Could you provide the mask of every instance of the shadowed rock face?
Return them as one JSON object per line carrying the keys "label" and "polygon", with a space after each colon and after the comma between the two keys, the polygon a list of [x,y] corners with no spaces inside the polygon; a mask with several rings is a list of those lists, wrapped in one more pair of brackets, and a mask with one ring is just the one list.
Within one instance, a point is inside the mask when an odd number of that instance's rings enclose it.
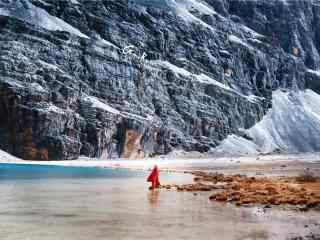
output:
{"label": "shadowed rock face", "polygon": [[[0,0],[0,148],[25,159],[76,159],[80,154],[92,157],[142,157],[168,153],[174,149],[205,152],[216,146],[230,133],[240,134],[239,129],[249,128],[261,119],[271,105],[272,91],[277,88],[310,88],[319,93],[319,76],[316,71],[319,67],[320,31],[317,26],[320,20],[320,7],[317,1],[205,1],[187,0],[165,1],[165,8],[160,7],[162,1],[151,1],[146,5],[143,1],[111,0],[89,1],[18,0],[14,1]],[[148,54],[143,62],[143,53]]]}

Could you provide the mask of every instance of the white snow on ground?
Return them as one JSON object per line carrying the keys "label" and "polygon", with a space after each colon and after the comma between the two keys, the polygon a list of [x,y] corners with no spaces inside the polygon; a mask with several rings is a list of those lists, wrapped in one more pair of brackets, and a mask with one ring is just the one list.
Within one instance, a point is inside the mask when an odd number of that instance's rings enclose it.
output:
{"label": "white snow on ground", "polygon": [[249,101],[254,103],[261,100],[263,98],[253,95],[249,95],[247,96],[237,92],[237,91],[222,83],[218,81],[213,79],[205,74],[202,73],[198,75],[192,73],[183,68],[181,68],[169,62],[160,60],[153,60],[155,61],[150,61],[148,62],[152,65],[164,66],[174,72],[174,74],[192,78],[197,81],[202,83],[211,84],[224,89],[228,91],[230,91],[248,100]]}
{"label": "white snow on ground", "polygon": [[231,155],[235,155],[248,154],[250,155],[258,153],[258,151],[259,147],[254,143],[250,141],[239,136],[233,135],[233,134],[229,136],[224,140],[222,142],[215,150],[214,152],[218,154],[224,154],[227,152]]}
{"label": "white snow on ground", "polygon": [[0,162],[12,162],[21,161],[21,159],[15,157],[4,151],[0,150]]}
{"label": "white snow on ground", "polygon": [[69,24],[62,20],[49,14],[49,13],[44,10],[33,5],[27,0],[22,1],[14,1],[8,4],[0,4],[0,15],[9,16],[16,18],[34,25],[53,31],[65,31],[79,36],[85,38],[89,37],[82,33],[77,29],[73,27]]}
{"label": "white snow on ground", "polygon": [[121,114],[119,113],[121,112],[107,104],[102,102],[95,97],[91,96],[87,96],[82,99],[89,102],[92,104],[92,107],[100,109],[114,114]]}
{"label": "white snow on ground", "polygon": [[320,77],[320,70],[317,70],[307,69],[307,72],[315,75],[319,77]]}
{"label": "white snow on ground", "polygon": [[[273,93],[273,106],[261,121],[245,132],[253,139],[253,142],[249,144],[248,140],[240,137],[229,136],[220,146],[213,150],[213,152],[222,153],[226,154],[235,152],[244,154],[258,152],[269,153],[279,149],[284,152],[292,153],[299,152],[315,152],[320,150],[320,96],[311,90],[308,90],[296,92],[291,91],[285,92],[278,90]],[[249,149],[244,147],[241,153],[241,146],[246,146],[247,144]]]}

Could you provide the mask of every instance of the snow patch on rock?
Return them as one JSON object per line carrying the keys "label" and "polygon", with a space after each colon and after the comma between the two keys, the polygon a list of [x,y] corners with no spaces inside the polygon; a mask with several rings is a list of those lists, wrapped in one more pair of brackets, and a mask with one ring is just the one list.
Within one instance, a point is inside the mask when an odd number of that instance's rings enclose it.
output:
{"label": "snow patch on rock", "polygon": [[195,11],[202,15],[219,15],[222,19],[223,17],[216,12],[210,7],[203,2],[198,0],[130,0],[130,3],[141,5],[147,7],[159,8],[161,9],[170,10],[176,12],[177,16],[178,16],[186,22],[193,22],[201,25],[214,31],[213,27],[203,21],[192,13]]}
{"label": "snow patch on rock", "polygon": [[52,70],[57,71],[63,72],[59,67],[53,64],[51,64],[42,60],[38,60],[38,63],[44,68]]}
{"label": "snow patch on rock", "polygon": [[62,20],[49,14],[49,13],[42,9],[33,5],[27,0],[20,0],[14,1],[7,3],[7,1],[0,0],[0,15],[13,17],[18,19],[40,27],[47,29],[51,31],[65,31],[83,38],[90,38],[82,33],[77,29],[73,27],[69,24]]}
{"label": "snow patch on rock", "polygon": [[20,161],[20,159],[15,157],[4,151],[0,150],[0,161],[3,162],[13,162]]}
{"label": "snow patch on rock", "polygon": [[320,77],[320,70],[317,70],[307,69],[308,74],[309,73],[317,76]]}
{"label": "snow patch on rock", "polygon": [[239,155],[246,154],[253,155],[258,153],[259,151],[259,147],[254,143],[242,137],[233,134],[231,135],[230,135],[224,140],[222,142],[214,151],[214,153],[219,154],[225,154],[227,153],[231,155]]}
{"label": "snow patch on rock", "polygon": [[217,13],[212,9],[199,1],[189,0],[176,0],[175,3],[175,10],[178,16],[182,18],[185,22],[194,22],[199,24],[205,27],[205,28],[209,28],[210,30],[215,31],[215,29],[211,26],[206,23],[199,18],[192,14],[193,13],[190,12],[195,10],[202,14],[211,15],[216,15]]}
{"label": "snow patch on rock", "polygon": [[43,92],[43,93],[48,91],[41,86],[41,85],[35,82],[33,83],[31,83],[29,87],[34,90],[39,92]]}
{"label": "snow patch on rock", "polygon": [[221,83],[218,81],[211,78],[205,74],[201,73],[203,74],[197,75],[196,76],[196,80],[200,82],[211,84],[215,85],[221,88],[223,88],[230,91],[231,90],[233,90],[230,87],[222,83]]}
{"label": "snow patch on rock", "polygon": [[91,96],[87,96],[82,99],[85,101],[87,101],[91,103],[93,108],[97,108],[114,114],[121,114],[119,113],[121,112],[107,104],[102,102],[95,97]]}
{"label": "snow patch on rock", "polygon": [[259,33],[258,33],[252,29],[244,25],[241,25],[241,27],[245,32],[249,34],[254,38],[261,38],[265,37],[265,36]]}
{"label": "snow patch on rock", "polygon": [[279,90],[273,93],[273,107],[262,120],[252,128],[248,130],[248,134],[253,138],[255,143],[260,146],[262,152],[272,152],[277,149],[287,152],[312,152],[320,150],[320,96],[311,90],[307,90],[298,92],[283,92]]}
{"label": "snow patch on rock", "polygon": [[203,14],[213,15],[217,14],[214,10],[205,4],[205,3],[198,0],[176,0],[176,3],[178,7],[186,9],[189,11],[191,10],[195,10],[198,11]]}
{"label": "snow patch on rock", "polygon": [[192,78],[199,82],[216,85],[217,86],[228,90],[232,90],[231,88],[211,78],[205,74],[202,74],[204,73],[198,75],[194,74],[183,68],[181,68],[167,61],[156,60],[154,61],[150,61],[150,63],[165,67],[166,68],[170,69],[174,74]]}
{"label": "snow patch on rock", "polygon": [[246,95],[242,94],[226,85],[210,77],[203,73],[202,73],[198,75],[192,73],[183,68],[181,68],[169,62],[160,60],[156,60],[154,61],[150,61],[151,65],[155,65],[164,67],[170,69],[174,74],[190,78],[190,79],[203,83],[207,84],[211,84],[223,89],[234,93],[243,98],[244,98],[249,101],[255,103],[263,99],[263,98],[253,95]]}
{"label": "snow patch on rock", "polygon": [[249,141],[241,137],[231,135],[212,151],[216,153],[245,154],[251,154],[256,152],[269,153],[279,151],[288,153],[307,152],[316,152],[320,151],[320,95],[308,89],[300,92],[289,91],[285,92],[278,90],[273,93],[273,106],[260,122],[259,122],[250,129],[246,130],[246,134],[254,140]]}
{"label": "snow patch on rock", "polygon": [[254,48],[245,42],[245,41],[234,35],[229,35],[229,41],[243,46],[247,48],[247,49],[254,50]]}

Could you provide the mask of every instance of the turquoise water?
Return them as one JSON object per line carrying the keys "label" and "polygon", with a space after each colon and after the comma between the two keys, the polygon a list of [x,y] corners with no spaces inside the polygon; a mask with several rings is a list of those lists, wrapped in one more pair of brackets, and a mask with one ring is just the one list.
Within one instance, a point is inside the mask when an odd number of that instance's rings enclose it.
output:
{"label": "turquoise water", "polygon": [[92,178],[102,178],[106,179],[115,178],[128,178],[141,177],[146,176],[146,173],[141,171],[131,171],[120,169],[109,169],[94,167],[67,167],[59,166],[41,165],[19,164],[0,164],[0,181],[9,180],[19,180],[52,179],[59,179]]}
{"label": "turquoise water", "polygon": [[[320,218],[319,213],[308,212],[304,213],[271,209],[263,212],[261,208],[238,208],[232,205],[215,203],[208,200],[208,193],[202,193],[195,195],[191,193],[180,193],[173,191],[149,191],[146,180],[147,172],[93,168],[82,168],[11,164],[0,164],[0,240],[86,240],[149,239],[215,239],[219,240],[262,239],[274,239],[279,240],[305,234],[317,226]],[[160,179],[161,183],[182,183],[191,182],[192,178],[184,174],[167,174],[161,173]],[[311,226],[305,229],[305,225]]]}

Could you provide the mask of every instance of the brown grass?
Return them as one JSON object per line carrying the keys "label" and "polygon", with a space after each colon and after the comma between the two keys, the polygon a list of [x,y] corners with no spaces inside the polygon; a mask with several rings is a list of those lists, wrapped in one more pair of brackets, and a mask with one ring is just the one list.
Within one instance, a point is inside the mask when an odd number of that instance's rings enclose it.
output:
{"label": "brown grass", "polygon": [[229,202],[238,205],[258,204],[275,205],[303,205],[307,208],[315,208],[320,209],[320,192],[317,190],[320,189],[320,179],[310,174],[297,177],[249,177],[242,175],[232,175],[228,176],[221,174],[210,174],[203,172],[192,172],[195,176],[194,180],[194,184],[163,186],[161,188],[169,189],[174,188],[178,191],[187,191],[191,192],[204,191],[216,191],[210,196],[210,200],[222,202]]}

